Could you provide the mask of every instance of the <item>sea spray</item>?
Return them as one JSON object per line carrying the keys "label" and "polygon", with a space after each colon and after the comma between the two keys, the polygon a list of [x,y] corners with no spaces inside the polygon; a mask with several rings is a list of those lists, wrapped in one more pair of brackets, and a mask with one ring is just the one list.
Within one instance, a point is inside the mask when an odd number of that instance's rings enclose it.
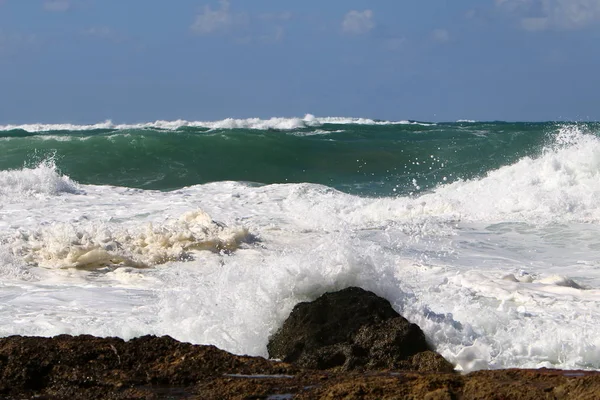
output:
{"label": "sea spray", "polygon": [[[301,118],[215,121],[213,126],[176,121],[124,126],[108,123],[83,129],[36,126],[29,133],[22,127],[3,131],[0,158],[0,300],[0,334],[50,335],[83,333],[130,338],[146,334],[165,335],[194,343],[212,344],[239,354],[265,355],[268,336],[276,331],[296,303],[349,286],[360,286],[388,299],[396,310],[421,327],[435,348],[462,370],[515,367],[600,368],[600,272],[598,180],[600,146],[597,124],[471,122],[429,124],[309,117]],[[36,154],[56,154],[54,164],[33,162]],[[220,251],[222,235],[233,240],[233,251]]]}

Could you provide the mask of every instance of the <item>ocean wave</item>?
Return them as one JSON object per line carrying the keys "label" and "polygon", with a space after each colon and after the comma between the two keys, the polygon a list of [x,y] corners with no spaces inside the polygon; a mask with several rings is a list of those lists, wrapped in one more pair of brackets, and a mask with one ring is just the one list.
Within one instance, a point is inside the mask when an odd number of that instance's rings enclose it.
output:
{"label": "ocean wave", "polygon": [[198,121],[176,120],[172,121],[160,120],[149,122],[133,124],[116,124],[109,120],[100,123],[83,125],[69,124],[42,124],[0,125],[0,131],[24,131],[33,133],[61,131],[83,131],[104,130],[149,129],[174,130],[187,127],[211,129],[211,130],[222,129],[285,130],[294,130],[313,127],[317,127],[329,124],[342,125],[402,125],[407,124],[430,126],[435,124],[424,123],[405,120],[399,121],[383,121],[364,118],[336,117],[318,117],[308,114],[301,118],[291,118],[275,117],[268,119],[253,118],[241,119],[228,118],[216,121]]}
{"label": "ocean wave", "polygon": [[[600,207],[597,200],[600,195],[600,137],[578,125],[563,125],[551,137],[551,141],[537,157],[525,156],[514,163],[490,171],[483,177],[442,184],[428,193],[416,196],[382,199],[368,206],[373,218],[399,219],[436,216],[455,221],[521,221],[539,223],[562,222],[600,222]],[[421,183],[415,179],[415,185]]]}
{"label": "ocean wave", "polygon": [[600,210],[597,199],[600,195],[600,138],[576,125],[567,125],[559,128],[552,141],[544,150],[539,157],[524,157],[515,163],[489,172],[483,178],[466,181],[460,181],[438,188],[434,194],[421,196],[421,201],[437,203],[441,200],[464,218],[471,220],[503,219],[561,221],[596,222],[600,221]]}
{"label": "ocean wave", "polygon": [[46,195],[54,196],[63,193],[80,193],[79,185],[67,176],[60,174],[53,159],[48,159],[39,163],[36,167],[32,168],[27,167],[17,170],[0,171],[0,198],[18,198]]}
{"label": "ocean wave", "polygon": [[[327,215],[337,215],[349,223],[361,225],[384,223],[388,221],[409,221],[424,220],[485,222],[508,221],[539,223],[567,222],[600,223],[600,206],[597,200],[600,196],[600,137],[577,125],[566,125],[558,128],[547,147],[537,156],[525,156],[514,163],[489,171],[482,177],[445,183],[445,176],[441,177],[441,184],[427,192],[401,196],[368,199],[337,192],[333,196],[331,189],[324,186],[304,183],[296,186],[293,192],[310,207],[317,205],[323,217]],[[412,181],[416,188],[422,183],[418,177]],[[331,218],[318,217],[318,221],[331,221]]]}

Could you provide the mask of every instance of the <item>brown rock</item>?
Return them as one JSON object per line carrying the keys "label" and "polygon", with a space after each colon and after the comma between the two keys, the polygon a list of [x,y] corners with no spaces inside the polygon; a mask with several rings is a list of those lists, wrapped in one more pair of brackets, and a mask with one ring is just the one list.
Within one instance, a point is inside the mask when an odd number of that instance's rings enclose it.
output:
{"label": "brown rock", "polygon": [[[0,398],[8,400],[19,399],[217,399],[269,399],[282,398],[305,399],[420,399],[438,400],[455,399],[515,399],[567,399],[579,400],[600,398],[600,373],[580,371],[538,370],[516,370],[480,371],[464,376],[453,373],[402,372],[355,372],[301,370],[288,364],[270,361],[257,357],[235,356],[211,346],[200,346],[177,342],[173,338],[148,336],[126,342],[120,339],[85,336],[74,337],[62,335],[55,338],[13,337],[0,339]],[[426,352],[413,356],[412,362],[428,362],[430,355]]]}
{"label": "brown rock", "polygon": [[71,397],[83,389],[89,398],[107,398],[106,393],[111,391],[128,392],[133,399],[143,385],[163,386],[175,391],[203,380],[222,375],[232,370],[239,374],[277,374],[293,372],[297,370],[282,363],[276,364],[260,358],[234,356],[213,346],[195,346],[177,341],[169,337],[144,336],[127,342],[117,338],[98,338],[84,335],[76,337],[61,335],[52,339],[46,338],[12,336],[0,340],[0,398],[6,398],[15,393],[49,393],[60,398]]}
{"label": "brown rock", "polygon": [[[408,370],[450,372],[454,367],[440,356],[432,352],[421,329],[401,316],[393,309],[388,301],[360,288],[351,287],[340,291],[325,294],[312,302],[307,302],[296,305],[281,329],[272,336],[267,347],[270,357],[281,359],[304,368],[318,369],[361,370]],[[428,354],[414,358],[424,352]]]}

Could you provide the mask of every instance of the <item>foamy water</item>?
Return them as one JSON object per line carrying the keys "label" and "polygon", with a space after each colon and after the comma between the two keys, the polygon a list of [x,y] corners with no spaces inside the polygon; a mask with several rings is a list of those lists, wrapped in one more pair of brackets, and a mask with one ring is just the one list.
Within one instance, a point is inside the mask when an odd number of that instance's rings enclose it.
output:
{"label": "foamy water", "polygon": [[61,333],[130,337],[146,334],[169,335],[180,340],[213,345],[235,353],[267,356],[266,343],[297,302],[311,300],[325,292],[357,285],[387,298],[399,312],[422,327],[434,346],[461,370],[510,367],[600,368],[600,217],[600,204],[595,201],[600,193],[600,139],[573,128],[565,128],[538,158],[524,158],[478,179],[447,184],[420,196],[377,198],[357,197],[315,184],[248,185],[235,182],[220,182],[164,192],[79,184],[59,173],[50,161],[33,168],[0,172],[0,334],[54,335]]}

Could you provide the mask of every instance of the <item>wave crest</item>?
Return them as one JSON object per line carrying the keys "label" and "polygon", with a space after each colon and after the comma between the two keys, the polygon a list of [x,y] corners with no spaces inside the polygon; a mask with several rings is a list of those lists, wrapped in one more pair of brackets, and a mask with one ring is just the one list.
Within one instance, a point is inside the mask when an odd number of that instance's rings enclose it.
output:
{"label": "wave crest", "polygon": [[364,118],[336,117],[317,117],[307,113],[303,118],[291,118],[275,117],[268,119],[253,118],[241,119],[229,118],[217,121],[197,121],[177,120],[173,121],[159,120],[151,122],[132,124],[115,124],[109,120],[100,123],[86,125],[64,124],[44,124],[0,125],[0,131],[9,131],[20,130],[33,133],[59,131],[87,131],[107,129],[121,130],[132,129],[151,129],[174,130],[187,127],[211,129],[238,129],[271,130],[292,130],[322,126],[328,124],[334,124],[347,125],[351,124],[360,125],[388,125],[411,124],[434,125],[430,124],[407,121],[383,121]]}
{"label": "wave crest", "polygon": [[474,220],[505,220],[600,222],[600,210],[597,200],[600,195],[600,138],[576,125],[566,125],[559,128],[552,140],[539,157],[524,157],[515,163],[489,172],[483,178],[456,182],[438,187],[433,193],[423,195],[416,200],[422,211],[444,210],[459,219]]}

